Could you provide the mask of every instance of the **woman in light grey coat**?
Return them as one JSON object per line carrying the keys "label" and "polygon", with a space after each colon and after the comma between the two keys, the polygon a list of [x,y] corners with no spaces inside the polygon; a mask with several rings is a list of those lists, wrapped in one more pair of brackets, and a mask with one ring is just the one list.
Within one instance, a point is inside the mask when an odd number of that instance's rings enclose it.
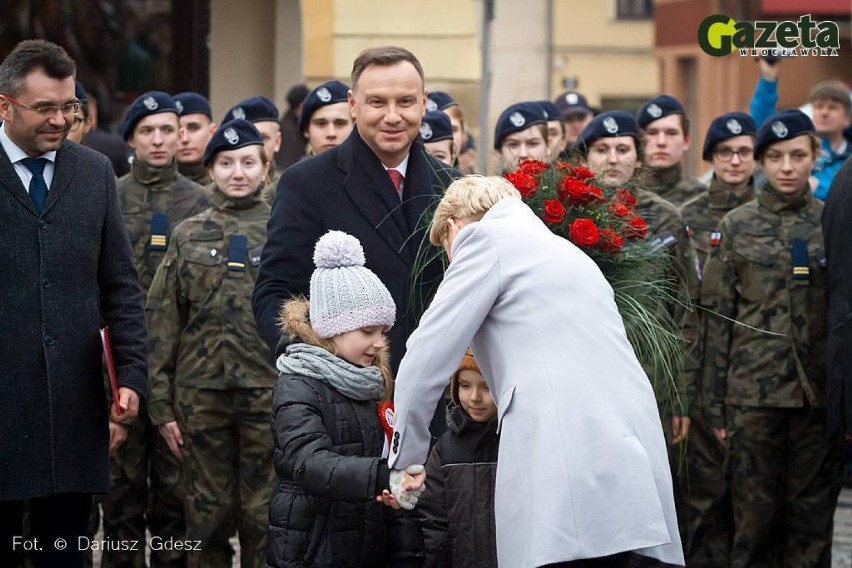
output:
{"label": "woman in light grey coat", "polygon": [[[674,508],[671,477],[661,424],[652,388],[629,343],[613,297],[613,291],[594,262],[567,240],[554,235],[520,199],[516,190],[502,178],[467,177],[451,184],[434,215],[431,242],[446,246],[451,262],[440,288],[409,342],[397,377],[395,431],[388,464],[397,471],[426,461],[429,445],[428,421],[449,377],[470,344],[498,406],[498,429],[501,435],[496,494],[497,547],[500,566],[517,568],[617,555],[612,561],[626,561],[628,550],[679,566],[684,564]],[[407,487],[417,489],[419,477]]]}

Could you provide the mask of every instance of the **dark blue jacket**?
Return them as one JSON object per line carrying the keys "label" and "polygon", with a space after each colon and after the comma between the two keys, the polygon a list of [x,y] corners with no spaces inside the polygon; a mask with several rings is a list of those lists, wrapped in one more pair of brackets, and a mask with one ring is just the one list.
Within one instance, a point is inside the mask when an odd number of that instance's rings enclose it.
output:
{"label": "dark blue jacket", "polygon": [[105,493],[109,490],[108,444],[109,436],[99,333],[101,320],[109,326],[119,385],[132,388],[144,397],[147,393],[147,336],[142,295],[128,237],[120,212],[112,167],[104,156],[88,148],[66,141],[57,152],[54,175],[43,212],[39,214],[4,151],[0,150],[0,364],[0,500],[16,500],[53,495],[66,492]]}
{"label": "dark blue jacket", "polygon": [[393,370],[397,368],[405,350],[405,343],[441,280],[444,270],[440,258],[428,241],[428,229],[432,211],[456,172],[431,157],[419,141],[413,143],[408,164],[402,204],[382,164],[355,129],[343,144],[320,155],[294,164],[283,173],[277,189],[268,226],[268,240],[264,248],[258,277],[252,298],[252,306],[258,329],[274,354],[280,354],[285,346],[277,323],[281,302],[297,295],[308,295],[310,278],[314,268],[312,258],[315,244],[322,235],[331,229],[343,231],[358,238],[364,249],[367,267],[375,273],[389,290],[397,306],[396,322],[389,334]]}

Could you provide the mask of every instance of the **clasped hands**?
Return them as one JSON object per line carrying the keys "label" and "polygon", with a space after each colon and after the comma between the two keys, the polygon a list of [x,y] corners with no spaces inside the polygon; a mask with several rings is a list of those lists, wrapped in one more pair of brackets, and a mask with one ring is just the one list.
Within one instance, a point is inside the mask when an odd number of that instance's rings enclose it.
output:
{"label": "clasped hands", "polygon": [[376,501],[392,508],[410,510],[414,508],[425,487],[426,473],[423,465],[411,465],[403,470],[392,469],[390,473],[390,489],[382,491],[382,495],[376,496]]}

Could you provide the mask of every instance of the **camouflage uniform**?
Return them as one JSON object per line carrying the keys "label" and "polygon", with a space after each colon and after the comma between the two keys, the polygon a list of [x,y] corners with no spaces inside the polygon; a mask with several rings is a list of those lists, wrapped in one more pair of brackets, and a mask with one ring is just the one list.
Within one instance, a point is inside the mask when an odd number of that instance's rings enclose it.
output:
{"label": "camouflage uniform", "polygon": [[235,529],[239,532],[242,567],[264,567],[269,506],[276,477],[272,466],[273,440],[270,430],[273,389],[277,373],[269,363],[268,348],[258,334],[250,304],[270,210],[258,192],[248,197],[230,199],[217,190],[211,198],[212,208],[178,225],[148,296],[147,311],[151,329],[150,367],[152,379],[148,412],[157,426],[176,420],[184,441],[181,464],[189,540],[200,540],[202,551],[189,553],[189,565],[206,568],[231,567],[231,550],[228,541]]}
{"label": "camouflage uniform", "polygon": [[804,187],[800,196],[782,199],[770,186],[759,191],[756,199],[729,212],[719,224],[720,242],[712,251],[705,267],[701,293],[702,304],[708,308],[707,333],[705,372],[702,378],[705,418],[713,428],[727,427],[735,531],[731,555],[731,566],[830,566],[833,515],[840,487],[840,442],[828,433],[824,395],[825,373],[826,304],[825,251],[820,221],[823,205]]}
{"label": "camouflage uniform", "polygon": [[[647,239],[669,249],[671,253],[672,273],[667,277],[677,283],[676,295],[678,299],[663,307],[679,328],[683,337],[685,354],[682,368],[676,377],[677,397],[673,407],[666,405],[658,390],[658,403],[664,431],[667,441],[671,441],[672,431],[671,425],[673,416],[688,416],[691,403],[697,399],[696,380],[699,367],[698,351],[699,329],[697,314],[691,307],[691,300],[697,295],[698,286],[694,269],[695,263],[694,256],[682,217],[673,205],[650,191],[639,189],[635,193],[637,200],[635,212],[647,222]],[[686,534],[686,514],[682,486],[685,481],[681,445],[669,446],[669,456],[673,478],[677,481],[674,485],[674,494],[680,532],[683,540]],[[650,363],[642,361],[648,376],[654,376],[654,371]]]}
{"label": "camouflage uniform", "polygon": [[212,182],[208,169],[202,162],[192,163],[188,163],[178,162],[178,170],[181,175],[202,186],[206,186]]}
{"label": "camouflage uniform", "polygon": [[[684,542],[688,566],[713,568],[727,565],[733,531],[733,519],[728,485],[726,479],[727,452],[718,442],[710,427],[703,421],[700,405],[693,405],[687,449],[687,465],[688,479],[685,489],[688,529],[688,538]],[[726,212],[755,198],[751,180],[745,188],[735,190],[714,176],[707,191],[684,204],[681,211],[696,254],[696,276],[701,280],[703,267],[710,252],[712,236]],[[699,318],[703,321],[704,317],[699,310]]]}
{"label": "camouflage uniform", "polygon": [[682,207],[689,200],[705,192],[707,188],[697,180],[684,175],[682,165],[679,163],[668,168],[648,168],[647,180],[643,180],[645,187],[674,205],[678,208]]}
{"label": "camouflage uniform", "polygon": [[[103,567],[145,567],[144,547],[146,523],[151,534],[165,538],[183,539],[185,534],[183,502],[179,484],[179,465],[162,438],[151,424],[143,405],[138,419],[128,427],[128,437],[116,452],[111,462],[111,493],[103,503],[103,517],[105,538],[113,540],[137,540],[140,544],[138,551],[104,551]],[[143,292],[147,291],[159,264],[165,255],[166,244],[172,229],[181,221],[204,210],[208,204],[201,187],[178,174],[175,161],[163,168],[155,168],[137,159],[131,165],[131,172],[118,180],[117,188],[124,220],[128,231]],[[151,567],[185,565],[186,552],[160,550],[151,553]],[[151,235],[158,215],[165,215],[160,235]],[[156,328],[150,328],[151,334],[156,334]]]}

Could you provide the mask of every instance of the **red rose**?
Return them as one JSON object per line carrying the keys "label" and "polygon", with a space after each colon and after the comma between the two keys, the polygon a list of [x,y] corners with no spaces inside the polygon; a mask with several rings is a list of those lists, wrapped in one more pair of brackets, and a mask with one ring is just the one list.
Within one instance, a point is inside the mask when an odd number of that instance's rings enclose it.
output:
{"label": "red rose", "polygon": [[571,225],[569,231],[569,238],[576,246],[588,246],[595,245],[599,239],[599,232],[598,228],[592,220],[587,218],[575,219]]}
{"label": "red rose", "polygon": [[559,200],[564,202],[569,200],[576,203],[585,203],[591,199],[590,191],[590,187],[578,179],[571,177],[566,177],[562,182],[557,192],[557,196]]}
{"label": "red rose", "polygon": [[621,188],[616,190],[615,195],[614,201],[617,201],[627,206],[633,208],[636,204],[636,198],[630,191],[626,189]]}
{"label": "red rose", "polygon": [[581,167],[577,167],[573,168],[573,176],[581,180],[591,179],[595,176],[594,172],[586,168]]}
{"label": "red rose", "polygon": [[598,245],[602,251],[612,253],[618,253],[624,245],[624,238],[613,229],[611,228],[607,228],[600,232],[600,239]]}
{"label": "red rose", "polygon": [[632,217],[625,228],[625,236],[629,239],[637,240],[645,238],[647,231],[647,224],[641,217]]}
{"label": "red rose", "polygon": [[525,172],[518,170],[505,174],[505,178],[513,184],[523,197],[530,198],[536,193],[536,182],[533,176]]}
{"label": "red rose", "polygon": [[627,206],[622,203],[618,202],[614,202],[609,205],[608,209],[614,216],[619,217],[625,217],[631,214],[631,209]]}
{"label": "red rose", "polygon": [[601,189],[595,186],[587,186],[588,188],[587,197],[587,201],[591,202],[595,200],[604,201],[605,199]]}
{"label": "red rose", "polygon": [[537,160],[524,160],[520,162],[519,169],[522,171],[532,175],[536,175],[541,173],[548,169],[549,165],[541,161]]}
{"label": "red rose", "polygon": [[565,207],[558,200],[544,200],[544,222],[550,224],[557,224],[563,221],[566,212]]}
{"label": "red rose", "polygon": [[555,165],[557,170],[561,172],[570,173],[572,169],[568,162],[566,161],[557,161]]}

